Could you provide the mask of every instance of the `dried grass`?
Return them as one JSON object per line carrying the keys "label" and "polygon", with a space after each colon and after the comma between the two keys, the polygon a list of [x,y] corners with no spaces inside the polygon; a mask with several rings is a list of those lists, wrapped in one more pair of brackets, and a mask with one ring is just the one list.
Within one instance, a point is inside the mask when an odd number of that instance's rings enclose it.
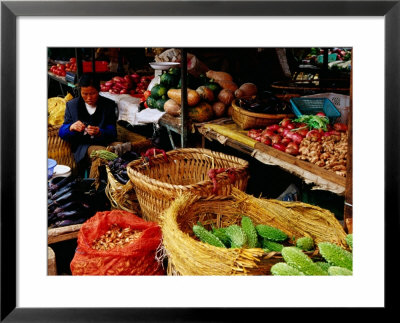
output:
{"label": "dried grass", "polygon": [[[199,241],[193,235],[192,226],[199,221],[208,229],[212,227],[224,227],[235,223],[240,224],[241,216],[245,214],[251,218],[254,224],[267,224],[278,228],[285,232],[290,238],[294,237],[311,236],[316,242],[323,241],[329,241],[341,245],[345,244],[345,232],[331,212],[314,206],[303,203],[260,199],[253,197],[233,187],[230,199],[220,200],[202,200],[192,194],[181,194],[161,216],[161,224],[163,235],[163,242],[169,261],[168,274],[173,275],[261,275],[270,274],[270,268],[273,264],[283,261],[282,254],[275,252],[265,253],[261,248],[241,249],[228,249],[215,247]],[[311,257],[318,256],[318,251],[306,253]]]}

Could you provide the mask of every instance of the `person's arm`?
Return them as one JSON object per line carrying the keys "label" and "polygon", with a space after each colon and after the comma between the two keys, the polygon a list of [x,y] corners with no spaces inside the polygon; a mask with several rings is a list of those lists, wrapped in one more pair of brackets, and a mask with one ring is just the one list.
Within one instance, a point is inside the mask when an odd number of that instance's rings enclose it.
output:
{"label": "person's arm", "polygon": [[62,126],[60,127],[59,132],[59,136],[64,140],[68,141],[76,137],[81,134],[81,132],[75,131],[70,129],[72,124],[74,123],[74,120],[71,113],[71,107],[67,102],[64,118],[64,122]]}

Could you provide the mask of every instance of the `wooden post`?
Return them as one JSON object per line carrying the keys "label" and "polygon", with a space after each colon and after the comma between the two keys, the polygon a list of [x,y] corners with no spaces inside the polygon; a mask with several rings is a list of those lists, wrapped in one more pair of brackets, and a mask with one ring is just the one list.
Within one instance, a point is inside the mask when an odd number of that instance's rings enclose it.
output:
{"label": "wooden post", "polygon": [[[352,101],[353,103],[352,96],[352,80],[353,82],[352,74],[352,70],[351,68],[350,81],[350,106],[348,116],[348,147],[347,158],[346,181],[345,197],[344,214],[344,228],[348,233],[352,233],[353,229],[352,228],[352,204],[353,206],[352,193],[353,190],[352,185],[352,169],[353,165],[352,160],[352,112],[353,108]],[[353,49],[352,51],[352,60],[353,58]]]}

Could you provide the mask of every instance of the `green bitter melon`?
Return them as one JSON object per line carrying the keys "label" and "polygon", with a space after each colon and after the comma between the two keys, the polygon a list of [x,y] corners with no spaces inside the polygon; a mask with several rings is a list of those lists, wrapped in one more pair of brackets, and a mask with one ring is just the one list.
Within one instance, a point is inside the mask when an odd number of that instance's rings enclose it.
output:
{"label": "green bitter melon", "polygon": [[226,231],[225,231],[231,242],[231,248],[241,248],[246,245],[247,241],[247,238],[245,233],[241,227],[235,224],[233,224],[226,228]]}
{"label": "green bitter melon", "polygon": [[284,232],[276,228],[267,225],[261,224],[260,224],[256,226],[256,230],[258,234],[264,238],[275,241],[283,241],[287,239],[288,237]]}
{"label": "green bitter melon", "polygon": [[328,242],[322,242],[318,244],[319,251],[323,258],[329,263],[334,266],[339,266],[351,270],[353,265],[352,253],[346,250],[335,244]]}
{"label": "green bitter melon", "polygon": [[247,244],[248,248],[255,248],[257,245],[258,238],[256,229],[255,228],[252,221],[249,217],[245,216],[243,216],[241,222],[241,226],[246,235],[247,239]]}
{"label": "green bitter melon", "polygon": [[281,262],[273,265],[270,270],[272,275],[277,276],[303,276],[304,274],[297,269],[293,267],[288,265],[287,263]]}
{"label": "green bitter melon", "polygon": [[346,276],[350,276],[353,274],[351,270],[342,267],[336,266],[330,266],[328,269],[328,274],[332,276],[339,276],[337,275]]}
{"label": "green bitter melon", "polygon": [[353,235],[351,234],[347,234],[346,238],[346,242],[350,249],[353,250]]}
{"label": "green bitter melon", "polygon": [[271,251],[280,252],[282,251],[283,245],[281,243],[273,241],[266,239],[264,239],[263,242],[263,248],[265,248]]}
{"label": "green bitter melon", "polygon": [[193,227],[193,231],[195,234],[201,241],[217,247],[221,247],[226,248],[224,244],[222,243],[220,239],[219,239],[213,234],[209,231],[207,230],[203,227],[199,225],[194,225]]}
{"label": "green bitter melon", "polygon": [[306,255],[298,248],[293,246],[294,247],[284,247],[282,250],[282,255],[287,264],[297,269],[302,272],[306,275],[329,275],[316,264]]}
{"label": "green bitter melon", "polygon": [[297,247],[305,251],[309,251],[314,249],[314,243],[313,238],[305,236],[307,237],[302,237],[298,239],[297,238],[296,245]]}

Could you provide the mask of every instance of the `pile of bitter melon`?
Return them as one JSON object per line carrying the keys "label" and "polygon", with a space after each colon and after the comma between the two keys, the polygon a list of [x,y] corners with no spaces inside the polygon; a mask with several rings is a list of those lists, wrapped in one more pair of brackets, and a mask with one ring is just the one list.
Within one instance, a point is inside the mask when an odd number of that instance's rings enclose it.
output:
{"label": "pile of bitter melon", "polygon": [[[262,248],[265,252],[269,252],[273,251],[277,252],[281,252],[282,248],[286,245],[289,238],[287,234],[277,228],[263,224],[254,225],[250,217],[242,215],[240,226],[239,224],[234,224],[224,227],[218,228],[212,227],[212,229],[208,230],[199,222],[193,226],[193,232],[201,241],[217,247],[228,248]],[[314,245],[312,239],[304,237],[304,239],[311,239],[311,245],[304,243],[305,250],[312,250]]]}

